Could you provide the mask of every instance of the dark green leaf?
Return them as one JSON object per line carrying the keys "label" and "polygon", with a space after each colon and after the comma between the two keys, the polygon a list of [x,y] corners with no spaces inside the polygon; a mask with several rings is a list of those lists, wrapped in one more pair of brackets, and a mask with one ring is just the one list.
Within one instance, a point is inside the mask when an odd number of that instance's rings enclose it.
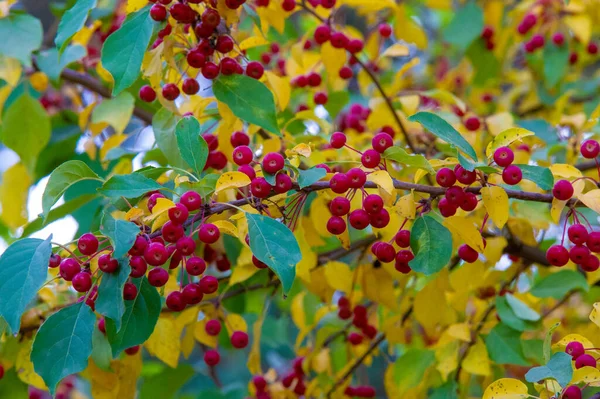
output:
{"label": "dark green leaf", "polygon": [[557,352],[552,356],[550,360],[546,365],[532,368],[525,375],[526,381],[533,383],[541,381],[550,378],[556,380],[564,389],[568,384],[573,376],[572,357],[568,354],[564,352]]}
{"label": "dark green leaf", "polygon": [[88,17],[90,10],[94,8],[96,5],[97,0],[78,0],[70,9],[65,12],[61,19],[57,32],[55,40],[56,47],[62,52],[70,40],[78,31],[82,29]]}
{"label": "dark green leaf", "polygon": [[311,185],[326,176],[327,172],[324,168],[319,168],[315,167],[307,170],[300,170],[298,181],[299,187],[301,189]]}
{"label": "dark green leaf", "polygon": [[30,397],[28,393],[28,387],[18,376],[16,368],[11,368],[10,370],[6,370],[4,375],[0,384],[0,397],[4,399],[22,399]]}
{"label": "dark green leaf", "polygon": [[35,370],[43,379],[53,395],[57,385],[64,377],[84,370],[87,366],[92,350],[92,335],[95,324],[96,318],[90,307],[85,302],[80,302],[62,309],[48,318],[39,329],[32,346],[31,359]]}
{"label": "dark green leaf", "polygon": [[535,283],[531,290],[531,294],[540,298],[546,298],[551,297],[555,299],[562,299],[569,291],[576,290],[582,290],[587,291],[589,286],[584,275],[575,271],[569,270],[562,270],[551,274],[539,281]]}
{"label": "dark green leaf", "polygon": [[501,69],[501,63],[495,56],[493,51],[489,51],[486,47],[485,41],[482,39],[476,39],[468,49],[466,54],[472,63],[475,70],[475,74],[472,81],[473,85],[477,86],[481,86],[485,84],[490,80],[497,78],[498,75]]}
{"label": "dark green leaf", "polygon": [[124,257],[119,260],[119,269],[113,273],[103,273],[101,282],[98,288],[98,297],[96,303],[96,311],[110,319],[114,322],[117,333],[121,327],[122,317],[125,312],[125,302],[123,298],[123,289],[131,271],[127,257]]}
{"label": "dark green leaf", "polygon": [[58,82],[62,71],[71,63],[77,61],[86,56],[87,52],[84,46],[76,45],[74,46],[67,47],[63,54],[59,56],[59,51],[55,48],[42,52],[37,58],[37,64],[41,71],[47,75],[51,81]]}
{"label": "dark green leaf", "polygon": [[268,131],[281,137],[282,135],[278,126],[275,104],[273,94],[264,84],[257,80],[244,75],[236,74],[227,76],[222,74],[213,82],[213,91],[217,100],[226,104],[236,116],[245,121],[263,128]]}
{"label": "dark green leaf", "polygon": [[177,143],[177,138],[175,134],[175,131],[177,124],[181,118],[165,108],[161,108],[154,116],[152,120],[152,127],[157,145],[171,165],[177,167],[185,167],[185,164],[181,156]]}
{"label": "dark green leaf", "polygon": [[411,231],[411,247],[416,257],[408,263],[413,270],[429,275],[438,272],[448,263],[452,255],[452,236],[448,229],[430,216],[426,215],[417,219],[414,224]]}
{"label": "dark green leaf", "polygon": [[449,143],[454,145],[459,149],[467,154],[475,161],[477,161],[477,154],[471,145],[464,139],[460,133],[453,128],[450,124],[440,117],[430,112],[420,112],[413,115],[408,118],[410,121],[419,123],[439,138]]}
{"label": "dark green leaf", "polygon": [[103,186],[98,189],[100,193],[108,197],[118,197],[133,198],[141,196],[151,191],[159,190],[163,187],[155,181],[144,176],[138,173],[134,173],[126,175],[115,175],[105,182]]}
{"label": "dark green leaf", "polygon": [[201,135],[200,125],[196,118],[192,117],[187,117],[182,119],[177,123],[175,132],[177,144],[181,158],[193,169],[197,176],[200,176],[205,167],[209,151],[208,145]]}
{"label": "dark green leaf", "polygon": [[42,197],[43,217],[47,218],[52,207],[62,196],[68,188],[74,184],[83,180],[96,180],[103,181],[96,173],[95,174],[86,163],[76,160],[71,160],[63,164],[54,170],[50,176]]}
{"label": "dark green leaf", "polygon": [[427,160],[423,155],[417,154],[408,154],[403,148],[394,146],[386,149],[383,154],[383,158],[397,162],[408,166],[415,167],[428,171],[430,173],[434,174],[435,171]]}
{"label": "dark green leaf", "polygon": [[547,40],[545,45],[543,54],[544,62],[544,75],[546,87],[550,88],[556,86],[564,76],[568,70],[570,53],[568,44],[564,44],[560,46],[555,45],[552,40]]}
{"label": "dark green leaf", "polygon": [[0,257],[0,314],[9,325],[13,333],[18,333],[22,315],[31,301],[36,297],[38,291],[43,285],[46,279],[49,259],[51,255],[51,236],[45,240],[30,238],[18,240],[8,247]]}
{"label": "dark green leaf", "polygon": [[422,349],[410,349],[397,359],[393,367],[393,380],[395,385],[401,388],[403,392],[418,385],[422,381],[422,377],[430,366],[431,367],[435,362],[435,354],[433,351]]}
{"label": "dark green leaf", "polygon": [[110,370],[111,362],[113,358],[112,355],[112,351],[106,335],[99,330],[98,328],[94,328],[92,336],[92,350],[91,357],[95,364],[97,366],[101,369],[106,371]]}
{"label": "dark green leaf", "polygon": [[114,322],[110,319],[106,319],[106,330],[108,339],[111,344],[113,356],[116,357],[125,349],[144,343],[150,336],[154,329],[161,311],[161,301],[160,296],[156,289],[150,285],[145,276],[141,279],[135,279],[134,283],[138,289],[138,296],[133,300],[125,302],[126,308],[123,316],[121,329],[118,332]]}
{"label": "dark green leaf", "polygon": [[444,31],[444,38],[447,42],[451,43],[464,50],[477,38],[479,38],[484,27],[484,17],[482,9],[474,2],[469,2],[458,10],[451,22]]}
{"label": "dark green leaf", "polygon": [[166,368],[160,373],[144,378],[140,394],[140,399],[173,398],[179,390],[195,373],[194,369],[189,365],[181,365],[174,369],[170,368]]}
{"label": "dark green leaf", "polygon": [[11,14],[6,17],[0,19],[0,49],[0,54],[9,57],[17,59],[27,66],[31,66],[31,53],[41,47],[43,36],[43,30],[41,22],[36,18],[30,15],[24,14]]}
{"label": "dark green leaf", "polygon": [[554,185],[554,178],[552,172],[548,168],[531,165],[526,165],[520,164],[515,166],[517,166],[521,169],[522,173],[524,179],[532,181],[538,185],[541,189],[546,190],[551,190]]}
{"label": "dark green leaf", "polygon": [[143,58],[150,41],[152,35],[154,23],[150,16],[149,7],[147,7],[129,15],[121,27],[107,38],[102,48],[101,61],[104,68],[111,74],[114,79],[113,95],[117,95],[125,89],[131,86],[137,79],[140,74]]}
{"label": "dark green leaf", "polygon": [[505,296],[508,304],[514,312],[516,316],[523,320],[532,321],[538,321],[541,316],[527,305],[523,302],[508,292]]}
{"label": "dark green leaf", "polygon": [[272,186],[275,186],[276,184],[276,174],[271,174],[264,171],[264,168],[263,170],[263,176],[266,181]]}
{"label": "dark green leaf", "polygon": [[493,328],[485,339],[486,346],[491,360],[499,364],[511,364],[527,366],[528,362],[525,358],[522,350],[520,337],[521,333],[512,329],[504,324],[500,323]]}
{"label": "dark green leaf", "polygon": [[254,256],[269,266],[281,280],[284,294],[287,294],[291,288],[296,274],[295,268],[302,258],[299,246],[295,237],[288,227],[281,223],[271,218],[262,215],[245,213],[248,224],[248,230],[250,241],[250,247]]}
{"label": "dark green leaf", "polygon": [[105,212],[101,222],[100,231],[109,238],[114,250],[113,255],[114,258],[121,258],[130,250],[134,243],[137,236],[140,232],[140,228],[133,222],[123,220],[115,219],[107,212]]}
{"label": "dark green leaf", "polygon": [[[6,146],[16,152],[32,174],[34,170],[37,157],[49,141],[51,134],[51,126],[49,117],[40,102],[36,100],[27,94],[23,94],[7,109],[2,121],[1,140]],[[4,41],[0,39],[0,44]],[[0,23],[4,20],[0,19]]]}

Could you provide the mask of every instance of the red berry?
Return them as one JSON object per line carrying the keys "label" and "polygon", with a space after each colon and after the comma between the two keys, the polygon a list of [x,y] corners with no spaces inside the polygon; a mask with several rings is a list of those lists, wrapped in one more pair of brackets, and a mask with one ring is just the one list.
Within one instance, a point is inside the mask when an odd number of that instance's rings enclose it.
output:
{"label": "red berry", "polygon": [[293,183],[289,175],[288,175],[284,173],[279,173],[276,177],[276,183],[274,187],[274,191],[279,194],[281,194],[286,193],[292,189],[293,185]]}
{"label": "red berry", "polygon": [[436,182],[442,187],[446,187],[446,188],[450,187],[454,185],[456,181],[456,175],[451,169],[443,167],[436,174]]}
{"label": "red berry", "polygon": [[166,301],[166,307],[173,311],[178,312],[182,311],[186,306],[186,302],[184,298],[182,293],[178,291],[173,291],[167,296]]}
{"label": "red berry", "polygon": [[519,183],[522,179],[522,172],[520,168],[518,166],[514,165],[510,165],[503,170],[502,175],[503,180],[506,184],[511,185],[515,185]]}
{"label": "red berry", "polygon": [[231,336],[231,343],[233,347],[237,349],[241,349],[245,348],[248,344],[249,338],[248,339],[248,334],[242,331],[234,331]]}
{"label": "red berry", "polygon": [[283,0],[282,7],[283,10],[289,12],[293,11],[295,9],[296,5],[296,4],[295,0]]}
{"label": "red berry", "polygon": [[204,359],[205,363],[209,366],[214,366],[218,364],[220,360],[220,355],[217,350],[211,349],[206,351],[204,355]]}
{"label": "red berry", "polygon": [[376,168],[379,164],[381,160],[381,155],[376,151],[372,149],[370,149],[365,151],[361,157],[361,161],[364,167],[371,169]]}
{"label": "red berry", "polygon": [[568,228],[567,232],[569,239],[573,244],[580,245],[584,245],[588,239],[589,235],[587,229],[584,225],[580,224],[574,224]]}
{"label": "red berry", "polygon": [[246,69],[246,75],[258,80],[259,79],[263,76],[264,72],[264,68],[262,64],[258,62],[254,61],[252,61],[247,64]]}
{"label": "red berry", "polygon": [[510,148],[506,147],[500,147],[495,151],[493,156],[494,160],[498,166],[503,167],[507,167],[513,163],[514,159],[514,153]]}
{"label": "red berry", "polygon": [[348,335],[348,342],[349,342],[353,345],[358,345],[362,343],[363,341],[363,336],[355,332],[353,332]]}
{"label": "red berry", "polygon": [[456,205],[451,202],[445,197],[441,199],[440,199],[438,204],[438,208],[440,212],[443,217],[450,217],[455,215],[458,208],[457,205]]}
{"label": "red berry", "polygon": [[377,228],[384,228],[389,224],[390,220],[390,216],[389,212],[385,209],[382,209],[375,213],[372,213],[369,215],[370,219],[370,223],[372,227]]}
{"label": "red berry", "polygon": [[144,254],[145,250],[148,245],[148,241],[145,237],[141,236],[137,236],[135,241],[131,249],[127,252],[131,255],[138,255],[140,256]]}
{"label": "red berry", "polygon": [[202,68],[201,72],[204,78],[211,80],[216,79],[219,74],[219,70],[220,72],[219,66],[212,62],[206,62],[206,63]]}
{"label": "red berry", "polygon": [[154,101],[155,101],[157,96],[155,91],[152,87],[148,85],[145,85],[140,88],[139,93],[139,97],[142,101],[150,103]]}
{"label": "red berry", "polygon": [[477,207],[478,203],[478,202],[477,198],[475,194],[469,192],[465,192],[462,202],[460,204],[460,208],[468,212],[472,211]]}
{"label": "red berry", "polygon": [[577,358],[585,353],[585,350],[583,344],[577,341],[572,341],[567,344],[565,350],[566,353],[572,356],[573,360]]}
{"label": "red berry", "polygon": [[165,99],[169,101],[173,101],[179,97],[180,93],[180,91],[176,84],[170,83],[163,85],[162,92],[162,94]]}
{"label": "red berry", "polygon": [[202,204],[202,200],[200,194],[194,191],[187,191],[181,196],[180,200],[180,204],[182,204],[190,211],[194,211],[200,208]]}
{"label": "red berry", "polygon": [[336,1],[338,0],[320,0],[320,5],[324,8],[329,9],[333,8],[336,4]]}
{"label": "red berry", "polygon": [[582,269],[586,271],[587,272],[593,272],[597,270],[600,266],[600,260],[594,255],[591,254],[585,258],[581,264]]}
{"label": "red berry", "polygon": [[168,215],[171,222],[175,224],[182,225],[187,219],[189,215],[189,212],[186,206],[178,202],[178,204],[168,210]]}
{"label": "red berry", "polygon": [[190,275],[195,276],[201,275],[206,269],[206,262],[202,258],[194,256],[193,256],[186,260],[186,270]]}
{"label": "red berry", "polygon": [[105,320],[104,318],[100,318],[97,325],[98,326],[98,330],[102,332],[104,334],[106,333],[106,329]]}
{"label": "red berry", "polygon": [[570,260],[577,264],[582,264],[584,260],[590,256],[590,250],[585,246],[576,245],[570,249],[569,254]]}
{"label": "red berry", "polygon": [[579,369],[583,367],[592,367],[596,368],[596,360],[592,355],[588,354],[584,354],[576,358],[575,361],[575,369]]}
{"label": "red berry", "polygon": [[208,223],[201,226],[198,233],[198,238],[204,243],[208,244],[212,244],[216,242],[220,237],[220,231],[217,226],[213,224]]}
{"label": "red berry", "polygon": [[348,80],[352,78],[353,77],[353,73],[352,69],[348,66],[344,66],[340,69],[339,73],[339,77],[345,80]]}
{"label": "red berry", "polygon": [[365,229],[369,224],[369,216],[367,212],[361,209],[353,210],[349,215],[348,220],[350,224],[354,229],[361,230]]}
{"label": "red berry", "polygon": [[569,56],[569,64],[572,65],[576,64],[578,60],[578,54],[575,52],[571,52]]}
{"label": "red berry", "polygon": [[314,94],[313,101],[314,101],[316,105],[323,105],[327,103],[328,99],[328,97],[326,93],[324,92],[318,92]]}
{"label": "red berry", "polygon": [[344,33],[340,32],[336,32],[331,35],[330,40],[332,47],[340,49],[346,47],[349,41],[349,39]]}
{"label": "red berry", "polygon": [[155,287],[160,287],[164,286],[167,282],[169,278],[169,274],[165,269],[158,267],[151,270],[148,274],[148,280],[151,285]]}
{"label": "red berry", "polygon": [[251,163],[254,155],[250,147],[243,145],[244,146],[239,146],[234,149],[233,154],[233,159],[236,164],[240,166],[245,165]]}
{"label": "red berry", "polygon": [[338,149],[342,148],[345,144],[347,139],[345,134],[341,132],[336,132],[334,133],[333,133],[330,139],[330,144],[333,148]]}
{"label": "red berry", "polygon": [[[165,241],[170,243],[174,243],[181,238],[184,234],[184,230],[182,225],[176,224],[170,221],[168,221],[162,226],[161,230],[162,236]],[[151,264],[153,263],[148,262]]]}
{"label": "red berry", "polygon": [[49,268],[55,268],[59,267],[62,260],[62,258],[57,254],[51,254],[49,261]]}
{"label": "red berry", "polygon": [[208,335],[213,336],[218,336],[221,331],[222,327],[220,321],[216,319],[211,319],[213,320],[208,320],[205,325],[205,330]]}
{"label": "red berry", "polygon": [[182,90],[185,94],[189,95],[193,95],[197,94],[200,89],[200,87],[198,81],[192,78],[187,78],[183,81],[182,86]]}
{"label": "red berry", "polygon": [[217,51],[224,54],[229,52],[233,50],[234,46],[234,42],[232,38],[228,36],[222,35],[218,37],[215,48],[216,50]]}
{"label": "red berry", "polygon": [[350,186],[350,188],[354,188],[358,189],[363,187],[365,183],[367,178],[366,174],[362,169],[356,168],[351,168],[346,174],[349,180]]}
{"label": "red berry", "polygon": [[211,294],[217,291],[218,287],[218,279],[213,276],[205,276],[200,280],[199,284],[200,288],[204,294]]}
{"label": "red berry", "polygon": [[492,39],[492,38],[494,34],[494,28],[488,25],[483,28],[481,35],[481,37],[488,40]]}
{"label": "red berry", "polygon": [[375,214],[382,210],[384,205],[383,200],[379,195],[375,194],[367,195],[363,201],[363,208],[367,213],[371,214]]}
{"label": "red berry", "polygon": [[350,180],[346,174],[342,173],[337,173],[330,179],[330,187],[333,192],[337,194],[343,194],[349,189],[350,185]]}
{"label": "red berry", "polygon": [[152,211],[158,200],[158,199],[162,198],[166,198],[165,197],[163,194],[159,193],[154,193],[150,195],[150,196],[147,203],[147,207],[150,212],[152,212]]}
{"label": "red berry", "polygon": [[463,189],[461,187],[457,186],[452,186],[446,190],[445,197],[452,204],[457,207],[461,205],[464,199],[465,194]]}
{"label": "red berry", "polygon": [[171,15],[176,21],[184,23],[192,23],[196,17],[196,13],[189,5],[181,3],[177,3],[170,7],[169,11]]}
{"label": "red berry", "polygon": [[106,273],[111,273],[115,272],[118,268],[119,264],[117,260],[112,258],[110,254],[102,254],[98,259],[98,265],[99,269]]}
{"label": "red berry", "polygon": [[563,33],[559,32],[557,32],[552,36],[552,40],[555,45],[560,47],[561,46],[564,44],[565,38]]}
{"label": "red berry", "polygon": [[383,23],[378,26],[378,29],[379,33],[382,37],[386,38],[390,37],[392,33],[392,29],[390,25],[385,23]]}
{"label": "red berry", "polygon": [[265,389],[267,385],[267,383],[264,377],[260,376],[254,376],[252,380],[253,384],[258,392],[263,392]]}
{"label": "red berry", "polygon": [[67,281],[72,281],[73,278],[81,271],[81,267],[79,263],[74,259],[70,258],[66,258],[60,263],[59,268],[59,273],[62,278]]}
{"label": "red berry", "polygon": [[158,4],[156,4],[151,7],[150,11],[150,15],[153,20],[160,22],[160,21],[164,21],[167,17],[167,12],[166,8],[162,5]]}
{"label": "red berry", "polygon": [[265,155],[264,160],[263,158],[262,164],[263,170],[267,173],[271,174],[275,174],[283,168],[285,164],[285,160],[283,156],[278,153],[273,152]]}
{"label": "red berry", "polygon": [[308,75],[307,80],[307,82],[309,86],[313,87],[317,87],[321,85],[322,81],[322,80],[321,76],[318,73],[312,72]]}
{"label": "red berry", "polygon": [[472,263],[476,261],[479,257],[479,256],[478,252],[466,244],[464,244],[459,247],[458,254],[458,256],[464,261],[468,263]]}
{"label": "red berry", "polygon": [[338,311],[338,317],[343,320],[348,320],[351,316],[352,318],[352,311],[348,308],[340,308]]}
{"label": "red berry", "polygon": [[389,134],[385,133],[382,132],[375,135],[372,140],[372,145],[373,149],[380,153],[384,153],[386,149],[392,146],[393,146],[393,142],[392,138]]}
{"label": "red berry", "polygon": [[546,258],[551,265],[561,267],[567,264],[569,260],[569,252],[564,246],[560,245],[553,245],[547,250],[546,254]]}
{"label": "red berry", "polygon": [[467,185],[474,183],[477,177],[477,175],[475,171],[469,171],[464,168],[460,165],[457,165],[454,170],[455,175],[457,180],[461,183]]}
{"label": "red berry", "polygon": [[130,282],[126,282],[123,289],[123,298],[126,300],[134,300],[136,297],[138,292],[137,288],[134,284]]}
{"label": "red berry", "polygon": [[74,289],[78,292],[87,292],[91,288],[92,284],[92,279],[90,273],[84,271],[78,273],[73,277],[72,282]]}
{"label": "red berry", "polygon": [[176,248],[179,253],[184,256],[188,256],[193,254],[196,248],[196,244],[193,238],[185,236],[176,241]]}
{"label": "red berry", "polygon": [[227,76],[236,73],[239,64],[233,59],[229,57],[224,57],[221,61],[219,65],[220,67],[220,72],[225,75]]}
{"label": "red berry", "polygon": [[556,199],[564,201],[568,200],[572,197],[574,193],[574,189],[572,185],[569,181],[565,180],[559,180],[554,186],[552,191],[553,195]]}
{"label": "red berry", "polygon": [[346,50],[350,52],[351,54],[355,54],[360,52],[364,49],[364,44],[362,40],[358,39],[351,39],[348,43],[346,47]]}
{"label": "red berry", "polygon": [[207,8],[203,13],[201,17],[202,21],[202,23],[214,28],[216,28],[220,22],[221,18],[219,12],[215,9],[211,8]]}
{"label": "red berry", "polygon": [[187,54],[186,58],[188,65],[194,68],[201,68],[205,65],[206,61],[206,57],[202,52],[198,51],[191,51]]}
{"label": "red berry", "polygon": [[268,197],[271,191],[271,186],[264,178],[260,177],[252,180],[250,187],[252,195],[259,198],[264,198]]}
{"label": "red berry", "polygon": [[334,235],[339,235],[343,233],[346,229],[346,224],[343,218],[342,218],[338,216],[333,216],[329,218],[329,219],[326,226],[329,233],[333,234]]}
{"label": "red berry", "polygon": [[144,276],[147,270],[147,264],[143,257],[139,256],[132,256],[129,263],[131,269],[130,276],[134,278],[138,278]]}
{"label": "red berry", "polygon": [[578,386],[572,385],[566,388],[563,392],[561,398],[564,399],[582,399],[582,394],[581,390]]}
{"label": "red berry", "polygon": [[355,388],[355,396],[362,398],[375,398],[376,394],[376,392],[374,388],[370,386],[359,386]]}
{"label": "red berry", "polygon": [[94,235],[90,233],[86,233],[79,238],[78,243],[78,248],[80,252],[84,255],[91,255],[95,253],[98,249],[99,244],[98,240]]}
{"label": "red berry", "polygon": [[467,129],[471,131],[475,131],[479,129],[481,125],[480,119],[475,116],[470,116],[472,117],[468,117],[465,121],[464,124]]}
{"label": "red berry", "polygon": [[331,35],[331,29],[326,25],[319,25],[321,26],[317,27],[314,33],[314,39],[317,44],[322,44],[326,42],[330,39]]}
{"label": "red berry", "polygon": [[138,345],[125,349],[125,351],[124,351],[127,355],[132,356],[138,353],[140,349],[140,345]]}
{"label": "red berry", "polygon": [[599,49],[599,45],[593,42],[589,42],[587,46],[587,52],[591,55],[595,55],[598,53]]}
{"label": "red berry", "polygon": [[600,232],[590,232],[588,236],[588,238],[586,244],[590,251],[596,253],[600,253]]}
{"label": "red berry", "polygon": [[401,248],[408,248],[410,245],[410,231],[408,230],[399,230],[395,237],[395,243]]}
{"label": "red berry", "polygon": [[595,140],[590,140],[592,139],[584,141],[581,146],[581,150],[580,150],[583,157],[589,159],[593,159],[597,157],[600,152],[600,144]]}

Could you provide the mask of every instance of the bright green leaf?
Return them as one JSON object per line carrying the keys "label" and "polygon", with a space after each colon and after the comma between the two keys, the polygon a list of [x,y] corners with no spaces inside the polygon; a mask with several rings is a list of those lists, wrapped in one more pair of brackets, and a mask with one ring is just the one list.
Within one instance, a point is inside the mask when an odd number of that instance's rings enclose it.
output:
{"label": "bright green leaf", "polygon": [[36,18],[30,15],[24,14],[11,14],[6,17],[0,19],[0,54],[20,60],[26,66],[31,66],[31,53],[41,47],[43,36],[43,30],[41,22]]}
{"label": "bright green leaf", "polygon": [[103,273],[101,282],[98,288],[98,298],[96,302],[96,311],[113,321],[117,332],[121,329],[122,317],[125,312],[125,302],[123,296],[123,288],[129,277],[131,271],[127,257],[124,257],[119,260],[119,266],[118,270],[112,273]]}
{"label": "bright green leaf", "polygon": [[177,124],[175,131],[177,143],[181,156],[186,163],[193,169],[197,176],[200,176],[206,164],[209,151],[208,145],[201,135],[200,125],[196,118],[192,117],[187,117],[180,120]]}
{"label": "bright green leaf", "polygon": [[551,297],[555,299],[562,299],[569,291],[576,290],[588,291],[589,286],[584,275],[578,272],[571,270],[562,270],[549,275],[535,283],[530,291],[532,295],[541,298],[546,298]]}
{"label": "bright green leaf", "polygon": [[405,165],[422,169],[427,171],[432,174],[436,173],[428,161],[423,155],[417,154],[408,154],[404,149],[400,147],[393,146],[388,148],[387,148],[383,154],[383,158],[397,162]]}
{"label": "bright green leaf", "polygon": [[112,351],[106,335],[97,328],[94,328],[92,335],[92,349],[91,358],[94,362],[99,368],[106,371],[110,371],[111,362],[113,358],[112,355]]}
{"label": "bright green leaf", "polygon": [[61,53],[65,48],[70,40],[78,31],[82,29],[88,17],[89,12],[96,6],[97,0],[78,0],[71,8],[64,13],[59,24],[55,40],[56,47],[57,47]]}
{"label": "bright green leaf", "polygon": [[422,381],[422,377],[430,366],[431,367],[435,362],[435,353],[432,351],[424,349],[415,349],[411,348],[395,361],[393,368],[393,380],[396,386],[403,392],[417,386]]}
{"label": "bright green leaf", "polygon": [[495,56],[493,51],[489,51],[486,47],[485,40],[475,40],[468,49],[466,54],[472,63],[475,70],[475,74],[472,80],[472,84],[476,86],[483,86],[490,80],[497,78],[501,68],[501,63]]}
{"label": "bright green leaf", "polygon": [[513,329],[520,331],[532,330],[535,326],[535,324],[528,321],[522,319],[517,316],[509,304],[507,300],[506,296],[497,296],[495,300],[496,310],[499,316],[503,323],[507,325]]}
{"label": "bright green leaf", "polygon": [[133,198],[141,196],[151,191],[159,190],[163,187],[155,181],[138,173],[131,173],[133,174],[121,175],[115,175],[108,180],[98,191],[102,194],[109,197],[118,197]]}
{"label": "bright green leaf", "polygon": [[413,270],[429,275],[438,272],[449,262],[452,255],[452,235],[448,229],[430,216],[426,215],[417,219],[414,224],[411,231],[411,247],[416,257],[408,263]]}
{"label": "bright green leaf", "polygon": [[107,212],[105,212],[100,225],[100,231],[109,238],[114,250],[113,255],[114,258],[121,258],[132,248],[137,236],[140,232],[139,226],[132,222],[124,220],[115,219]]}

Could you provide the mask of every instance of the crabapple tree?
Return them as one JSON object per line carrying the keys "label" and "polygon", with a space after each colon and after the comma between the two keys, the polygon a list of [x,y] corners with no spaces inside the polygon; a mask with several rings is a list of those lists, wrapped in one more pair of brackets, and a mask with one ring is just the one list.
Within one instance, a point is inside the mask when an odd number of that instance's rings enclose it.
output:
{"label": "crabapple tree", "polygon": [[[425,0],[94,0],[36,1],[0,0],[0,398],[152,399],[157,398],[395,398],[576,399],[600,397],[600,270],[600,94],[600,1],[596,0]],[[53,14],[39,19],[42,7],[49,6]]]}

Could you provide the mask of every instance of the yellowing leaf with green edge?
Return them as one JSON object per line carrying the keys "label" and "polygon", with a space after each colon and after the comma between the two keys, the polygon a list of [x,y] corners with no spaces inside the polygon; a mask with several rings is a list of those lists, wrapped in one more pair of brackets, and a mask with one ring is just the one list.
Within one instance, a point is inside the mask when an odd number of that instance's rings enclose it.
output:
{"label": "yellowing leaf with green edge", "polygon": [[150,354],[154,356],[172,368],[177,368],[179,356],[181,349],[181,343],[180,341],[181,329],[177,327],[176,321],[173,317],[165,316],[161,316],[158,321],[152,334],[144,345]]}
{"label": "yellowing leaf with green edge", "polygon": [[449,327],[446,332],[450,337],[467,342],[471,342],[471,337],[470,326],[466,323],[461,323],[457,324],[454,324]]}
{"label": "yellowing leaf with green edge", "polygon": [[233,188],[239,188],[247,186],[251,183],[250,178],[246,174],[236,171],[231,172],[227,172],[221,175],[217,181],[215,191],[217,194],[225,190]]}
{"label": "yellowing leaf with green edge", "polygon": [[593,308],[589,316],[589,319],[595,324],[600,327],[600,302],[597,302],[593,304]]}
{"label": "yellowing leaf with green edge", "polygon": [[458,361],[459,341],[452,341],[442,346],[438,346],[436,349],[435,354],[437,362],[436,368],[440,373],[444,381],[446,381],[448,377],[453,371],[457,369],[458,365]]}
{"label": "yellowing leaf with green edge", "polygon": [[584,194],[580,194],[577,198],[585,205],[597,213],[600,213],[600,189],[594,189]]}
{"label": "yellowing leaf with green edge", "polygon": [[270,42],[266,40],[263,36],[254,36],[244,39],[241,43],[240,41],[239,48],[242,50],[246,50],[255,47],[259,46],[268,45]]}
{"label": "yellowing leaf with green edge", "polygon": [[269,71],[265,71],[265,75],[267,79],[268,84],[271,88],[274,93],[280,110],[285,110],[290,102],[291,94],[291,88],[290,79],[287,77],[281,77]]}
{"label": "yellowing leaf with green edge", "polygon": [[510,128],[500,133],[490,142],[486,148],[486,155],[489,159],[489,157],[493,156],[495,150],[501,147],[508,146],[515,141],[522,140],[524,137],[533,136],[535,133],[526,129],[520,128]]}
{"label": "yellowing leaf with green edge", "polygon": [[347,293],[351,292],[352,290],[353,273],[348,265],[342,262],[336,261],[330,261],[323,266],[325,270],[325,276],[329,285],[333,288],[340,291]]}
{"label": "yellowing leaf with green edge", "polygon": [[453,233],[461,238],[466,244],[480,253],[484,252],[483,238],[480,232],[474,224],[473,221],[461,216],[452,216],[444,219],[443,224],[445,226]]}
{"label": "yellowing leaf with green edge", "polygon": [[259,271],[259,269],[255,267],[252,263],[246,263],[244,264],[239,264],[235,265],[232,269],[232,273],[230,278],[229,283],[232,286],[239,283],[243,282],[247,280]]}
{"label": "yellowing leaf with green edge", "polygon": [[33,364],[30,359],[32,344],[32,339],[27,338],[20,343],[20,348],[15,361],[15,367],[19,379],[27,384],[43,390],[48,390],[41,376],[35,373]]}
{"label": "yellowing leaf with green edge", "polygon": [[288,157],[294,155],[299,155],[307,158],[311,156],[312,152],[312,150],[309,144],[304,143],[300,143],[290,150],[286,150],[286,154]]}
{"label": "yellowing leaf with green edge", "polygon": [[212,348],[216,348],[218,341],[218,337],[209,335],[207,333],[205,327],[208,320],[209,319],[205,318],[194,325],[194,336],[197,341]]}
{"label": "yellowing leaf with green edge", "polygon": [[327,41],[321,45],[321,58],[326,70],[328,79],[330,82],[338,78],[339,74],[339,70],[345,65],[347,57],[346,50],[339,48],[334,48],[329,41]]}
{"label": "yellowing leaf with green edge", "polygon": [[594,386],[600,386],[600,370],[594,367],[586,366],[581,368],[573,370],[573,376],[570,384],[573,385],[582,383],[587,385]]}
{"label": "yellowing leaf with green edge", "polygon": [[12,58],[0,55],[0,79],[4,80],[9,86],[14,87],[19,81],[21,76],[22,70],[21,64],[19,60]]}
{"label": "yellowing leaf with green edge", "polygon": [[482,399],[524,399],[529,396],[527,386],[519,380],[510,378],[502,378],[489,385],[484,392]]}
{"label": "yellowing leaf with green edge", "polygon": [[564,336],[561,340],[552,345],[553,351],[564,351],[566,347],[569,343],[574,341],[579,342],[586,348],[592,348],[596,346],[587,338],[579,334],[569,334]]}
{"label": "yellowing leaf with green edge", "polygon": [[399,4],[396,8],[395,36],[409,43],[413,43],[418,47],[426,50],[428,42],[427,36],[423,28],[416,23],[406,12],[406,8],[404,4]]}
{"label": "yellowing leaf with green edge", "polygon": [[485,376],[489,376],[491,372],[490,365],[490,361],[485,343],[483,341],[480,337],[477,337],[476,345],[471,346],[467,354],[467,355],[463,361],[462,366],[464,370],[472,374]]}
{"label": "yellowing leaf with green edge", "polygon": [[580,170],[571,165],[565,164],[553,164],[548,167],[556,178],[565,178],[565,179],[581,177],[582,174]]}
{"label": "yellowing leaf with green edge", "polygon": [[394,184],[392,179],[390,175],[387,171],[383,170],[378,170],[380,171],[373,172],[368,175],[367,178],[368,181],[373,182],[390,196],[394,194]]}
{"label": "yellowing leaf with green edge", "polygon": [[[103,370],[97,366],[93,360],[88,363],[88,367],[82,372],[82,376],[90,382],[91,388],[91,394],[94,399],[110,399],[118,396],[119,390],[119,378],[116,373],[109,371]],[[112,366],[118,362],[113,362]]]}
{"label": "yellowing leaf with green edge", "polygon": [[123,133],[128,124],[133,112],[135,100],[131,94],[127,92],[123,92],[113,99],[106,99],[95,108],[92,113],[92,123],[96,124],[102,122],[107,123],[114,128],[117,133]]}
{"label": "yellowing leaf with green edge", "polygon": [[398,43],[396,43],[386,49],[380,56],[381,58],[386,57],[397,57],[408,56],[410,53],[409,47],[405,45]]}
{"label": "yellowing leaf with green edge", "polygon": [[8,227],[15,229],[25,224],[28,220],[27,203],[30,185],[32,184],[32,180],[25,166],[21,163],[17,163],[5,171],[2,177],[0,188],[0,202],[2,210],[1,218]]}
{"label": "yellowing leaf with green edge", "polygon": [[503,188],[496,186],[491,187],[484,187],[481,189],[481,193],[484,205],[491,219],[498,228],[503,228],[508,219],[509,213],[509,207],[508,196]]}
{"label": "yellowing leaf with green edge", "polygon": [[232,223],[226,220],[218,220],[211,223],[218,227],[221,232],[230,235],[234,237],[238,237],[238,230],[236,226]]}

